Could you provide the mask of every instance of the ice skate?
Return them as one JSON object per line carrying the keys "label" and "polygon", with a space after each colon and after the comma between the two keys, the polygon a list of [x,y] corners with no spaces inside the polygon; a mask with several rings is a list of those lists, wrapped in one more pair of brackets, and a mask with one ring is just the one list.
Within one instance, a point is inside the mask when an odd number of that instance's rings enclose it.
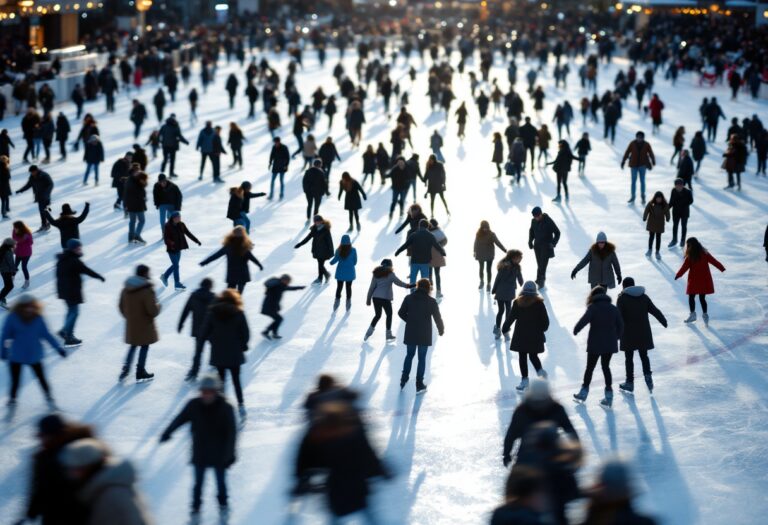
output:
{"label": "ice skate", "polygon": [[494,326],[493,331],[493,333],[496,339],[499,339],[501,334],[499,326]]}
{"label": "ice skate", "polygon": [[655,254],[656,261],[657,260],[661,260],[661,257],[660,252],[656,251]]}
{"label": "ice skate", "polygon": [[405,386],[407,383],[409,379],[409,377],[405,375],[402,375],[400,381],[400,389],[402,390]]}
{"label": "ice skate", "polygon": [[162,274],[159,278],[164,287],[167,287],[168,285],[168,278],[166,275]]}
{"label": "ice skate", "polygon": [[632,381],[628,381],[624,383],[621,383],[619,386],[620,390],[627,393],[633,393],[634,389],[634,384]]}
{"label": "ice skate", "polygon": [[396,336],[390,331],[392,330],[387,330],[385,339],[386,339],[387,342],[391,342],[396,340]]}
{"label": "ice skate", "polygon": [[705,325],[708,326],[709,318],[709,317],[708,313],[704,313],[702,314],[702,318],[703,320]]}
{"label": "ice skate", "polygon": [[522,378],[520,383],[519,384],[516,388],[519,392],[523,392],[524,391],[528,388],[529,384],[529,378],[525,377],[526,378]]}
{"label": "ice skate", "polygon": [[364,336],[364,341],[367,341],[374,332],[375,328],[376,327],[370,326],[369,326]]}
{"label": "ice skate", "polygon": [[538,378],[539,377],[546,380],[547,378],[548,380],[548,373],[543,368],[537,371]]}
{"label": "ice skate", "polygon": [[29,280],[25,280],[24,283],[21,288],[25,290],[29,288],[30,284],[30,282]]}
{"label": "ice skate", "polygon": [[685,323],[692,323],[696,321],[697,320],[697,316],[695,311],[693,312],[691,312],[689,316],[684,322]]}
{"label": "ice skate", "polygon": [[669,248],[672,248],[676,246],[678,242],[677,239],[672,239],[668,245]]}
{"label": "ice skate", "polygon": [[647,386],[649,391],[651,394],[653,393],[654,385],[652,377],[652,374],[646,374],[644,377]]}
{"label": "ice skate", "polygon": [[611,408],[612,407],[613,397],[613,391],[610,389],[605,389],[605,396],[600,402],[601,405],[607,408]]}
{"label": "ice skate", "polygon": [[122,368],[121,373],[120,373],[117,381],[122,382],[128,377],[129,373],[129,367],[125,364]]}
{"label": "ice skate", "polygon": [[421,395],[427,392],[427,385],[423,383],[419,383],[416,387],[416,395]]}
{"label": "ice skate", "polygon": [[335,312],[338,308],[340,304],[340,298],[335,298],[333,306],[333,309]]}
{"label": "ice skate", "polygon": [[351,308],[351,300],[347,299],[346,302],[345,307],[348,312]]}
{"label": "ice skate", "polygon": [[587,399],[589,391],[589,387],[584,386],[583,385],[578,393],[573,395],[574,399],[577,401],[583,402]]}
{"label": "ice skate", "polygon": [[261,332],[261,335],[268,340],[271,340],[272,338],[268,330],[266,330]]}
{"label": "ice skate", "polygon": [[238,403],[238,414],[241,419],[245,419],[247,416],[247,411],[244,405],[245,404],[240,403],[239,405]]}
{"label": "ice skate", "polygon": [[645,256],[648,258],[650,258],[652,254],[652,249],[651,251],[650,249],[646,251]]}
{"label": "ice skate", "polygon": [[73,336],[68,336],[70,337],[65,338],[63,345],[66,347],[76,347],[82,345],[83,341]]}
{"label": "ice skate", "polygon": [[146,382],[151,380],[154,378],[154,374],[152,373],[147,372],[146,369],[139,369],[136,373],[136,382]]}

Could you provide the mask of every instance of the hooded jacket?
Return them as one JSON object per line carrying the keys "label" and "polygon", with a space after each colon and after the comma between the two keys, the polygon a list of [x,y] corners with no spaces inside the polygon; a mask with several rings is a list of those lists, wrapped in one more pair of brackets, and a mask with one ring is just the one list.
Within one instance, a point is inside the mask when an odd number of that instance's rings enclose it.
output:
{"label": "hooded jacket", "polygon": [[621,271],[618,259],[615,252],[615,246],[607,241],[602,252],[595,243],[585,256],[576,266],[573,270],[574,274],[589,264],[588,277],[588,281],[591,287],[602,285],[610,289],[616,287],[616,281],[614,277],[614,272],[619,281],[621,280]]}
{"label": "hooded jacket", "polygon": [[577,335],[588,323],[590,326],[586,352],[590,354],[604,355],[616,353],[618,349],[618,340],[622,336],[624,328],[622,317],[617,307],[613,305],[609,296],[605,294],[600,294],[593,297],[584,314],[574,327],[573,334]]}
{"label": "hooded jacket", "polygon": [[56,273],[57,283],[57,296],[69,304],[81,304],[85,302],[82,293],[82,279],[81,275],[87,275],[96,279],[105,280],[102,276],[85,265],[81,260],[81,256],[71,250],[67,250],[62,253],[57,255]]}
{"label": "hooded jacket", "polygon": [[131,276],[126,281],[119,300],[119,308],[121,313],[126,320],[125,343],[134,346],[150,345],[158,341],[159,337],[153,320],[160,314],[161,306],[157,301],[151,281],[139,276]]}
{"label": "hooded jacket", "polygon": [[698,260],[693,261],[688,257],[685,258],[681,267],[676,274],[675,279],[682,277],[687,272],[689,272],[686,294],[691,295],[695,294],[698,295],[702,294],[706,295],[715,293],[713,280],[709,266],[712,265],[724,273],[725,267],[708,252],[704,252]]}
{"label": "hooded jacket", "polygon": [[438,329],[438,333],[443,334],[444,326],[437,301],[425,291],[418,289],[405,297],[397,314],[406,324],[403,341],[405,345],[432,346],[432,322],[433,318]]}
{"label": "hooded jacket", "polygon": [[295,246],[295,248],[301,247],[309,241],[312,240],[311,250],[313,258],[321,260],[327,260],[334,256],[334,250],[332,237],[330,229],[330,225],[327,221],[320,226],[316,225],[312,225],[306,237]]}
{"label": "hooded jacket", "polygon": [[[37,314],[32,320],[26,321],[16,313],[12,312],[6,317],[2,332],[2,340],[0,340],[0,352],[2,359],[15,363],[32,365],[41,362],[44,356],[42,341],[47,341],[60,355],[65,356],[64,351],[59,342],[49,331],[42,316]],[[8,340],[11,344],[6,347]]]}
{"label": "hooded jacket", "polygon": [[201,337],[211,343],[211,351],[210,364],[215,367],[230,368],[239,366],[245,362],[244,354],[248,349],[248,343],[250,336],[249,327],[244,312],[236,306],[226,302],[214,301],[209,308],[201,332]]}
{"label": "hooded jacket", "polygon": [[[354,281],[356,277],[355,267],[357,263],[357,253],[355,248],[351,247],[349,254],[345,258],[341,258],[338,248],[335,252],[333,257],[330,261],[330,265],[337,265],[334,276],[336,280],[348,282]],[[349,243],[349,237],[346,235],[342,237],[342,246],[345,242]]]}
{"label": "hooded jacket", "polygon": [[624,351],[641,350],[649,350],[654,348],[653,338],[649,320],[649,314],[655,317],[659,323],[666,327],[668,322],[662,313],[645,293],[645,288],[641,286],[632,286],[624,289],[617,298],[617,307],[621,314],[624,325],[624,331],[621,337],[620,349]]}
{"label": "hooded jacket", "polygon": [[495,297],[497,301],[511,301],[515,299],[516,295],[516,284],[523,285],[523,280],[521,272],[521,268],[519,264],[514,264],[506,259],[499,263],[491,292]]}
{"label": "hooded jacket", "polygon": [[188,316],[192,314],[191,331],[191,336],[196,337],[201,336],[201,329],[210,305],[214,298],[214,294],[209,290],[201,287],[194,291],[190,296],[186,302],[178,323],[178,330],[180,333]]}
{"label": "hooded jacket", "polygon": [[287,291],[299,290],[304,287],[298,286],[289,286],[284,283],[277,277],[268,279],[264,284],[266,289],[261,311],[262,314],[269,315],[275,315],[281,310],[281,299],[284,292]]}
{"label": "hooded jacket", "polygon": [[502,328],[502,332],[507,333],[511,325],[515,323],[514,330],[511,341],[510,350],[514,352],[522,352],[534,354],[544,353],[545,349],[544,344],[546,340],[545,333],[549,326],[549,317],[542,297],[532,297],[522,296],[514,301],[509,315]]}
{"label": "hooded jacket", "polygon": [[103,468],[96,473],[85,485],[78,494],[79,498],[87,505],[90,511],[88,525],[152,525],[153,522],[142,498],[135,489],[137,478],[135,469],[129,461],[109,458]]}
{"label": "hooded jacket", "polygon": [[367,302],[370,303],[373,298],[381,299],[393,301],[393,290],[392,286],[396,285],[403,288],[409,288],[408,284],[399,279],[391,268],[379,266],[374,269],[367,295]]}

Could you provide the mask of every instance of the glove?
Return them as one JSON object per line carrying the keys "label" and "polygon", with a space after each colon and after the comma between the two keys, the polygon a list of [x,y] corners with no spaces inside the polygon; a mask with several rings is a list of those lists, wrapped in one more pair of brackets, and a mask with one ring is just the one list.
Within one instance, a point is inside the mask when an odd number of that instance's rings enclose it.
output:
{"label": "glove", "polygon": [[170,440],[170,435],[164,433],[160,436],[159,441],[160,443],[164,443]]}
{"label": "glove", "polygon": [[298,249],[300,247],[297,243],[294,247],[294,249]]}
{"label": "glove", "polygon": [[102,283],[106,282],[106,279],[102,276],[100,279]]}
{"label": "glove", "polygon": [[366,301],[366,305],[369,306],[371,306],[372,302],[371,304],[371,301]]}
{"label": "glove", "polygon": [[503,463],[504,467],[508,467],[511,462],[511,458],[509,455],[505,455],[503,458]]}
{"label": "glove", "polygon": [[572,280],[575,279],[576,275],[576,271],[574,269],[571,274],[571,278]]}
{"label": "glove", "polygon": [[528,245],[529,249],[533,249],[533,243],[530,243],[529,241]]}
{"label": "glove", "polygon": [[618,281],[616,282],[620,283],[624,280],[622,278],[619,274],[619,276],[617,276]]}
{"label": "glove", "polygon": [[444,334],[444,329],[443,331],[439,331],[438,334],[439,336],[443,336]]}
{"label": "glove", "polygon": [[197,241],[197,245],[200,246],[203,244],[199,241]]}

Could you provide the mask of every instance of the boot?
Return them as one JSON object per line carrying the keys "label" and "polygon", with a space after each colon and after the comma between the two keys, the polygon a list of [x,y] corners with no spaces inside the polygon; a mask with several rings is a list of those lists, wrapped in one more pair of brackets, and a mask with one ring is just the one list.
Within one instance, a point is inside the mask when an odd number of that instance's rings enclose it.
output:
{"label": "boot", "polygon": [[547,378],[548,380],[548,374],[543,368],[537,371],[538,378],[539,377],[546,380]]}
{"label": "boot", "polygon": [[244,404],[240,403],[238,405],[238,413],[241,419],[245,419],[247,416],[247,412],[245,407]]}
{"label": "boot", "polygon": [[628,393],[633,393],[634,387],[633,381],[628,381],[619,385],[620,390],[621,390]]}
{"label": "boot", "polygon": [[644,376],[645,381],[650,393],[653,393],[654,383],[653,384],[652,374],[649,373]]}
{"label": "boot", "polygon": [[312,284],[321,284],[322,282],[322,277],[319,277],[313,281]]}
{"label": "boot", "polygon": [[668,245],[669,248],[675,247],[678,242],[676,238],[673,238]]}
{"label": "boot", "polygon": [[273,339],[272,338],[269,332],[269,330],[265,330],[261,332],[261,335],[265,338],[269,340]]}
{"label": "boot", "polygon": [[403,374],[402,376],[401,374],[400,385],[400,389],[402,390],[407,383],[409,378],[408,376]]}
{"label": "boot", "polygon": [[500,337],[500,330],[499,326],[494,326],[493,330],[493,334],[494,334],[496,339],[499,339]]}
{"label": "boot", "polygon": [[528,388],[529,384],[529,378],[525,377],[526,378],[522,378],[520,384],[515,389],[521,392],[524,391]]}
{"label": "boot", "polygon": [[396,336],[390,331],[392,330],[387,330],[386,335],[386,341],[394,341],[396,340]]}
{"label": "boot", "polygon": [[707,325],[708,325],[709,320],[709,316],[708,313],[703,313],[702,316],[703,320],[706,326]]}
{"label": "boot", "polygon": [[613,397],[613,393],[612,389],[606,387],[605,391],[605,395],[604,399],[601,400],[600,404],[605,407],[610,408],[612,405]]}
{"label": "boot", "polygon": [[22,289],[26,290],[27,289],[28,289],[30,285],[30,281],[29,280],[25,280],[23,286],[22,284]]}
{"label": "boot", "polygon": [[652,250],[650,249],[648,249],[645,254],[646,257],[650,258],[652,254]]}
{"label": "boot", "polygon": [[427,385],[426,384],[422,382],[423,383],[417,383],[416,388],[416,395],[420,395],[426,393],[427,389]]}
{"label": "boot", "polygon": [[689,316],[684,322],[687,323],[691,323],[696,321],[697,320],[697,316],[695,311],[692,311]]}
{"label": "boot", "polygon": [[478,287],[479,290],[483,290],[482,289],[484,285],[484,282],[481,280]]}
{"label": "boot", "polygon": [[48,407],[51,412],[55,412],[59,410],[53,398],[49,393],[47,396],[46,394],[46,402]]}
{"label": "boot", "polygon": [[369,326],[366,332],[364,337],[364,341],[367,341],[374,332],[375,328],[374,326]]}
{"label": "boot", "polygon": [[351,308],[351,299],[347,299],[346,302],[345,306],[347,311],[349,311]]}
{"label": "boot", "polygon": [[491,286],[489,282],[487,285],[486,283],[486,292],[490,292],[491,290]]}
{"label": "boot", "polygon": [[120,382],[124,381],[127,377],[129,373],[129,367],[126,365],[124,365],[119,376],[118,381]]}
{"label": "boot", "polygon": [[655,255],[656,260],[661,260],[661,256],[659,251],[657,251],[656,250]]}
{"label": "boot", "polygon": [[587,399],[589,391],[589,387],[585,386],[582,386],[579,392],[573,396],[575,400],[583,402]]}
{"label": "boot", "polygon": [[185,381],[188,382],[192,382],[196,381],[198,373],[198,370],[194,369],[190,369],[186,375],[185,377]]}
{"label": "boot", "polygon": [[334,311],[337,310],[340,304],[340,298],[335,298],[333,306],[333,309]]}
{"label": "boot", "polygon": [[154,378],[154,374],[147,372],[146,369],[137,369],[136,374],[136,381],[139,382],[146,381],[150,380]]}

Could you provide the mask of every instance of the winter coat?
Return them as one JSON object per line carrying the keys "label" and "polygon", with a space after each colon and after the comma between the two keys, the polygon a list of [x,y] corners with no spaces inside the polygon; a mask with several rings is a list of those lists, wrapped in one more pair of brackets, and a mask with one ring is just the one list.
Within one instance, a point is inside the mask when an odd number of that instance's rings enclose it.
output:
{"label": "winter coat", "polygon": [[321,168],[315,167],[310,167],[304,174],[302,181],[302,188],[305,194],[309,197],[313,197],[318,198],[324,196],[328,190],[327,182],[325,173]]}
{"label": "winter coat", "polygon": [[338,264],[335,273],[335,279],[339,281],[351,282],[355,280],[356,276],[355,267],[357,263],[357,253],[355,248],[351,248],[350,252],[346,258],[341,258],[338,251],[335,252],[333,257],[330,261],[331,266]]}
{"label": "winter coat", "polygon": [[126,180],[123,195],[124,209],[129,212],[142,212],[147,210],[146,203],[146,187],[140,182],[136,175],[130,177]]}
{"label": "winter coat", "polygon": [[181,133],[180,128],[176,120],[172,118],[168,118],[165,123],[161,127],[159,131],[160,140],[164,151],[178,151],[179,149],[180,143],[188,144],[188,142]]}
{"label": "winter coat", "polygon": [[538,135],[538,131],[531,123],[526,123],[519,127],[519,135],[522,140],[523,144],[526,148],[530,148],[535,147]]}
{"label": "winter coat", "polygon": [[206,127],[199,133],[197,142],[196,147],[202,154],[210,154],[214,153],[214,140],[215,132],[213,128]]}
{"label": "winter coat", "polygon": [[523,285],[523,280],[520,265],[512,263],[508,261],[502,261],[499,265],[491,292],[495,297],[497,301],[511,301],[515,299],[516,295],[516,284]]}
{"label": "winter coat", "polygon": [[675,217],[687,218],[690,214],[690,207],[694,201],[692,191],[685,187],[680,191],[673,189],[671,192],[669,200],[669,205],[672,211],[672,216]]}
{"label": "winter coat", "polygon": [[265,283],[265,294],[262,306],[261,313],[267,315],[273,315],[278,313],[281,309],[281,299],[284,292],[303,289],[303,286],[289,286],[284,283],[278,278],[270,278]]}
{"label": "winter coat", "polygon": [[96,164],[100,163],[104,161],[104,149],[102,144],[99,140],[95,140],[92,138],[86,142],[84,150],[84,161],[89,164]]}
{"label": "winter coat", "polygon": [[409,212],[401,225],[396,228],[395,233],[399,233],[408,227],[408,236],[419,229],[419,225],[422,220],[427,220],[427,217],[421,212],[415,213],[413,214]]}
{"label": "winter coat", "polygon": [[516,299],[512,304],[511,312],[502,328],[502,332],[508,332],[511,324],[516,323],[511,341],[510,350],[514,352],[522,352],[534,354],[544,353],[545,349],[544,344],[546,340],[545,333],[549,326],[548,314],[542,298],[538,297],[529,298],[525,296]]}
{"label": "winter coat", "polygon": [[403,251],[408,249],[411,257],[411,264],[429,264],[432,258],[433,248],[440,254],[444,256],[446,255],[445,251],[437,242],[434,236],[427,229],[419,229],[408,236],[405,242],[395,253],[396,256]]}
{"label": "winter coat", "polygon": [[198,397],[190,400],[164,431],[162,435],[164,439],[169,439],[172,433],[189,422],[191,439],[191,464],[196,466],[220,468],[227,468],[234,464],[236,457],[236,443],[237,431],[235,414],[233,406],[220,394],[210,405]]}
{"label": "winter coat", "polygon": [[58,297],[63,300],[68,304],[80,304],[84,303],[84,298],[82,294],[82,280],[81,275],[86,275],[93,278],[104,280],[102,276],[89,268],[81,260],[81,256],[72,251],[67,250],[57,256],[58,260],[56,265],[57,291]]}
{"label": "winter coat", "polygon": [[10,197],[13,192],[11,188],[10,182],[11,178],[11,173],[10,169],[3,164],[0,164],[0,197]]}
{"label": "winter coat", "polygon": [[363,155],[363,173],[365,174],[374,173],[377,167],[377,160],[375,152],[368,152],[366,151]]}
{"label": "winter coat", "polygon": [[598,510],[591,510],[591,515],[588,514],[582,525],[656,525],[656,521],[651,518],[636,513],[631,507],[629,500],[623,507],[611,506],[609,502],[605,511],[601,512]]}
{"label": "winter coat", "polygon": [[703,137],[694,136],[690,144],[691,155],[694,160],[698,161],[702,159],[707,153],[706,142]]}
{"label": "winter coat", "polygon": [[685,258],[681,267],[676,274],[675,279],[682,277],[685,273],[689,271],[686,294],[691,295],[706,295],[715,293],[714,285],[709,265],[713,265],[723,273],[726,268],[708,252],[704,252],[698,260],[693,261],[688,257]]}
{"label": "winter coat", "polygon": [[59,115],[56,121],[56,132],[55,136],[56,140],[60,142],[67,140],[71,129],[69,122],[65,116]]}
{"label": "winter coat", "polygon": [[273,174],[287,172],[290,159],[290,154],[288,149],[283,143],[272,147],[269,159],[269,165],[271,168]]}
{"label": "winter coat", "polygon": [[191,233],[183,222],[175,223],[172,219],[167,221],[163,229],[164,233],[163,238],[168,252],[177,252],[190,248],[185,237],[189,237],[195,243],[200,244],[200,241]]}
{"label": "winter coat", "polygon": [[125,342],[132,346],[141,346],[150,345],[158,341],[159,337],[153,320],[160,314],[161,306],[157,301],[152,284],[149,280],[138,276],[131,276],[126,281],[119,300],[119,308],[122,315],[126,319]]}
{"label": "winter coat", "polygon": [[649,142],[643,140],[642,145],[639,145],[637,140],[631,141],[626,150],[621,162],[622,166],[628,161],[629,168],[644,167],[649,169],[656,163],[654,154]]}
{"label": "winter coat", "polygon": [[12,234],[13,239],[16,243],[14,250],[15,255],[20,258],[23,257],[30,257],[32,254],[32,247],[34,242],[32,234],[26,233],[22,235],[17,235],[14,230]]}
{"label": "winter coat", "polygon": [[341,160],[334,144],[325,142],[321,145],[319,149],[319,156],[322,161],[324,166],[327,167],[331,165],[334,160]]}
{"label": "winter coat", "polygon": [[502,251],[506,252],[506,248],[499,241],[495,233],[488,231],[488,233],[484,235],[476,235],[474,242],[474,258],[479,261],[492,261],[495,256],[495,246],[498,246]]}
{"label": "winter coat", "polygon": [[498,507],[493,511],[489,525],[545,525],[550,522],[546,515],[532,508],[520,505],[514,502],[510,502]]}
{"label": "winter coat", "polygon": [[515,441],[522,438],[538,423],[546,421],[551,422],[561,429],[573,439],[578,440],[578,435],[562,405],[552,399],[547,403],[537,403],[526,400],[517,406],[514,411],[504,439],[503,457],[510,457]]}
{"label": "winter coat", "polygon": [[648,103],[649,112],[651,117],[654,122],[661,122],[662,111],[664,107],[663,102],[658,98],[654,98]]}
{"label": "winter coat", "polygon": [[669,222],[670,216],[669,205],[665,203],[661,205],[659,205],[654,202],[649,202],[646,206],[643,215],[643,220],[646,221],[646,231],[653,233],[664,233],[665,229],[665,222]]}
{"label": "winter coat", "polygon": [[71,215],[61,215],[58,219],[54,219],[49,212],[45,211],[46,219],[50,224],[59,229],[60,233],[60,240],[61,246],[64,250],[69,239],[80,239],[79,225],[87,218],[90,207],[87,202],[82,212],[79,216]]}
{"label": "winter coat", "polygon": [[437,301],[425,291],[417,289],[405,297],[398,311],[398,315],[406,324],[403,342],[406,345],[432,346],[432,320],[434,319],[439,334],[443,334],[444,326]]}
{"label": "winter coat", "polygon": [[297,248],[305,244],[311,239],[312,241],[311,250],[313,258],[320,260],[326,260],[333,257],[334,251],[333,242],[329,224],[326,224],[319,228],[315,225],[311,226],[309,232],[305,238],[296,245]]}
{"label": "winter coat", "polygon": [[250,251],[246,251],[241,255],[235,252],[235,249],[224,245],[223,247],[202,261],[199,265],[204,266],[218,259],[223,256],[226,256],[227,263],[226,276],[225,280],[229,284],[243,284],[251,281],[250,271],[248,265],[249,261],[255,264],[263,271],[263,267],[261,264]]}
{"label": "winter coat", "polygon": [[736,143],[729,145],[727,151],[722,155],[725,159],[722,167],[728,172],[735,173],[740,173],[744,171],[748,155],[748,152],[745,144],[741,142],[736,142]]}
{"label": "winter coat", "polygon": [[409,285],[398,278],[392,270],[380,267],[377,267],[374,271],[372,276],[370,285],[367,294],[367,302],[370,303],[373,298],[383,299],[389,301],[393,301],[393,290],[392,286],[396,285],[403,288],[409,288]]}
{"label": "winter coat", "polygon": [[585,157],[591,150],[591,144],[589,139],[581,138],[576,144],[574,149],[580,157]]}
{"label": "winter coat", "polygon": [[340,184],[340,187],[338,197],[340,199],[343,192],[345,194],[344,203],[344,210],[360,210],[362,207],[361,195],[363,199],[367,199],[367,195],[359,183],[353,179],[352,184],[349,190],[345,190],[343,184]]}
{"label": "winter coat", "polygon": [[212,367],[227,368],[237,367],[245,362],[244,352],[248,351],[248,343],[250,336],[249,327],[244,312],[236,306],[231,304],[214,300],[209,309],[201,330],[200,336],[211,343],[211,352],[210,363]]}
{"label": "winter coat", "polygon": [[599,249],[596,244],[591,247],[589,251],[573,270],[574,274],[589,264],[588,275],[588,283],[593,287],[601,285],[611,289],[616,286],[615,274],[617,279],[621,282],[621,271],[618,259],[615,252],[615,246],[611,243],[606,243],[602,253]]}
{"label": "winter coat", "polygon": [[[446,266],[446,260],[444,255],[439,252],[433,247],[432,250],[430,265],[433,268],[441,268]],[[444,232],[440,228],[429,230],[434,237],[440,247],[444,248],[447,244],[447,238]]]}
{"label": "winter coat", "polygon": [[[0,354],[3,360],[8,360],[9,362],[30,365],[40,363],[44,356],[42,341],[46,340],[60,355],[65,356],[64,350],[57,339],[50,333],[42,316],[38,315],[26,323],[18,314],[12,312],[7,315],[3,326],[2,337],[0,344]],[[11,345],[6,346],[9,340]]]}
{"label": "winter coat", "polygon": [[606,355],[618,352],[618,341],[622,336],[624,328],[622,317],[617,307],[613,305],[609,296],[605,294],[600,294],[593,297],[591,303],[582,317],[574,327],[573,334],[577,335],[588,323],[590,326],[586,350],[588,354]]}
{"label": "winter coat", "polygon": [[427,192],[431,194],[437,194],[446,191],[446,175],[444,165],[439,162],[435,162],[426,169],[423,179],[427,186]]}
{"label": "winter coat", "polygon": [[537,133],[538,143],[538,147],[542,150],[548,150],[550,141],[552,137],[548,130],[544,129],[540,129]]}
{"label": "winter coat", "polygon": [[524,164],[526,157],[526,152],[525,147],[522,142],[518,141],[512,143],[510,154],[510,159],[512,163],[519,164]]}
{"label": "winter coat", "polygon": [[124,188],[125,182],[129,176],[130,163],[124,158],[117,159],[112,167],[111,172],[112,183],[111,188]]}
{"label": "winter coat", "polygon": [[157,209],[161,205],[170,205],[173,207],[173,211],[181,211],[183,196],[178,186],[170,181],[166,181],[165,188],[158,182],[153,185],[153,203]]}
{"label": "winter coat", "polygon": [[494,141],[494,145],[493,149],[492,160],[493,163],[501,163],[504,161],[503,148],[503,144],[501,140],[496,140],[498,141]]}
{"label": "winter coat", "polygon": [[695,173],[695,169],[693,161],[690,156],[686,156],[680,160],[677,170],[677,177],[683,179],[684,182],[689,183]]}
{"label": "winter coat", "polygon": [[531,224],[529,230],[529,246],[534,247],[537,249],[546,248],[551,250],[550,257],[554,257],[554,248],[557,244],[561,234],[559,229],[548,214],[544,214],[540,220],[531,219]]}
{"label": "winter coat", "polygon": [[49,174],[43,171],[39,171],[36,176],[30,176],[26,184],[16,192],[21,193],[26,191],[31,188],[34,196],[34,202],[44,206],[50,204],[51,196],[54,186],[54,184]]}
{"label": "winter coat", "polygon": [[387,173],[387,177],[391,178],[391,187],[393,191],[401,191],[409,189],[409,179],[408,170],[406,166],[401,168],[396,165]]}
{"label": "winter coat", "polygon": [[570,151],[559,150],[553,162],[549,163],[552,165],[554,172],[560,174],[565,174],[570,172],[573,160],[578,162],[579,158],[574,156]]}
{"label": "winter coat", "polygon": [[90,511],[88,525],[152,525],[153,522],[141,497],[135,489],[137,478],[135,469],[129,461],[109,458],[104,466],[94,475],[87,482],[77,495],[86,504]]}
{"label": "winter coat", "polygon": [[214,298],[214,294],[209,290],[203,288],[199,288],[192,293],[185,304],[178,325],[178,330],[180,333],[187,318],[191,312],[192,317],[191,330],[191,336],[198,337],[202,335],[201,329],[210,305]]}
{"label": "winter coat", "polygon": [[648,315],[653,315],[663,326],[667,326],[666,318],[645,293],[645,288],[641,286],[632,286],[624,289],[617,298],[617,307],[621,315],[624,325],[624,330],[621,338],[620,347],[621,351],[644,350],[649,350],[654,348],[652,333]]}

